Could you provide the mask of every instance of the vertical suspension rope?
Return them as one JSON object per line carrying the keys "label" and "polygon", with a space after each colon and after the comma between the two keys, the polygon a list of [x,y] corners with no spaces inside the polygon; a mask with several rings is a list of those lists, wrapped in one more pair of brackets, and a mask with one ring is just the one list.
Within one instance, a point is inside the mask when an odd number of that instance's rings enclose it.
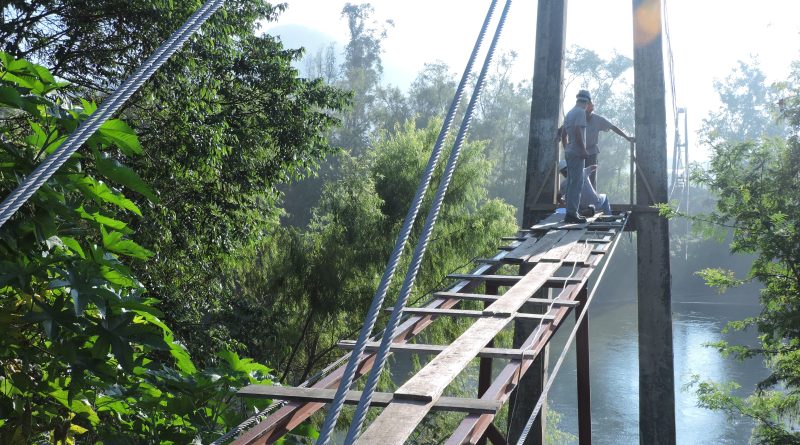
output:
{"label": "vertical suspension rope", "polygon": [[409,295],[413,289],[414,283],[436,222],[446,193],[453,176],[461,150],[473,116],[475,107],[480,97],[490,65],[506,19],[512,0],[507,0],[498,22],[496,30],[463,120],[433,202],[428,214],[419,240],[417,244],[402,287],[384,333],[383,337],[372,368],[346,437],[345,444],[350,444],[354,442],[359,434],[379,378],[386,360],[393,337]]}
{"label": "vertical suspension rope", "polygon": [[482,26],[443,124],[422,178],[419,184],[396,241],[388,263],[372,301],[363,325],[340,382],[333,400],[330,406],[316,444],[321,445],[328,444],[343,406],[346,395],[353,381],[357,366],[365,349],[368,338],[370,337],[390,284],[422,204],[424,196],[430,184],[435,168],[438,163],[444,143],[448,136],[460,102],[473,69],[474,62],[480,49],[498,0],[492,0]]}
{"label": "vertical suspension rope", "polygon": [[98,130],[100,126],[112,116],[163,64],[170,57],[223,5],[225,0],[209,0],[200,8],[175,32],[119,87],[108,97],[103,102],[99,108],[71,134],[59,148],[49,156],[13,191],[0,204],[0,228],[4,225],[11,217],[71,156],[82,144]]}

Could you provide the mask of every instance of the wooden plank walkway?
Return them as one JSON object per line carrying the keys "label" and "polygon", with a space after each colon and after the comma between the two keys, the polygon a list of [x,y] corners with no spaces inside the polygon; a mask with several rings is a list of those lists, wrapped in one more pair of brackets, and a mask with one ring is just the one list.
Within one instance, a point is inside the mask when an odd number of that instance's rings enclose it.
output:
{"label": "wooden plank walkway", "polygon": [[[410,316],[398,328],[390,350],[435,355],[427,364],[393,393],[375,393],[372,406],[384,407],[381,413],[364,431],[357,444],[403,444],[431,410],[459,411],[468,413],[447,444],[476,443],[487,431],[496,437],[497,431],[491,424],[500,406],[508,399],[515,385],[573,308],[579,304],[576,298],[614,239],[622,232],[626,214],[592,219],[588,225],[563,224],[561,215],[554,215],[506,240],[514,242],[506,251],[504,247],[494,258],[477,261],[478,265],[471,273],[449,275],[458,282],[445,291],[434,293],[435,299],[423,308],[406,308],[403,315]],[[309,388],[293,388],[252,385],[239,391],[240,396],[287,400],[291,401],[233,442],[238,445],[272,443],[331,401],[343,371],[344,364]],[[443,392],[476,357],[504,359],[509,362],[479,399],[443,397]],[[407,343],[442,315],[476,318],[470,327],[449,345],[424,345]],[[493,348],[491,342],[515,317],[536,318],[540,324],[519,349]],[[356,379],[372,368],[378,342],[370,342],[361,357]],[[526,302],[548,305],[546,314],[527,314],[518,312]],[[462,300],[483,301],[487,305],[484,310],[467,310],[454,308]],[[532,297],[538,290],[545,288],[561,289],[556,300]],[[499,295],[473,293],[484,284],[493,288],[507,288]],[[517,264],[524,275],[499,274],[500,267]],[[361,393],[351,390],[346,401],[355,404]],[[353,342],[342,341],[340,347],[352,350]],[[560,276],[567,269],[573,272],[568,276]]]}

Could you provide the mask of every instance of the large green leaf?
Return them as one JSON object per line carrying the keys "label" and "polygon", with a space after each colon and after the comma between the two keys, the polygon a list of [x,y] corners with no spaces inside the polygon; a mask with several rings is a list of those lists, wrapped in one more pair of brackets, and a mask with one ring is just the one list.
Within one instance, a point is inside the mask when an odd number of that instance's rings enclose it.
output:
{"label": "large green leaf", "polygon": [[85,418],[94,425],[98,424],[100,420],[97,414],[88,401],[84,398],[70,398],[68,391],[62,387],[59,387],[56,382],[51,382],[50,386],[54,388],[49,392],[49,396],[77,415]]}
{"label": "large green leaf", "polygon": [[129,234],[133,232],[128,228],[126,223],[101,214],[99,212],[89,213],[85,210],[83,206],[81,206],[75,210],[81,218],[89,221],[93,221],[99,224],[121,232],[125,234]]}
{"label": "large green leaf", "polygon": [[98,133],[108,141],[114,144],[128,156],[132,156],[142,154],[142,150],[138,138],[135,133],[124,121],[117,119],[113,119],[105,122],[99,129]]}
{"label": "large green leaf", "polygon": [[96,165],[98,172],[107,178],[134,191],[143,195],[153,202],[158,202],[158,198],[152,190],[139,176],[136,172],[116,160],[105,155],[94,149],[94,154]]}
{"label": "large green leaf", "polygon": [[18,108],[22,108],[22,100],[21,96],[18,91],[14,88],[6,86],[0,86],[0,103],[8,106],[12,106]]}
{"label": "large green leaf", "polygon": [[121,193],[114,191],[102,182],[91,177],[79,174],[73,174],[67,176],[76,187],[88,197],[100,202],[106,202],[117,206],[123,209],[131,211],[140,216],[142,215],[140,209],[130,200]]}
{"label": "large green leaf", "polygon": [[124,234],[116,231],[107,232],[104,227],[101,226],[101,230],[103,245],[106,249],[115,253],[143,260],[147,259],[153,255],[153,253],[129,239],[124,238]]}

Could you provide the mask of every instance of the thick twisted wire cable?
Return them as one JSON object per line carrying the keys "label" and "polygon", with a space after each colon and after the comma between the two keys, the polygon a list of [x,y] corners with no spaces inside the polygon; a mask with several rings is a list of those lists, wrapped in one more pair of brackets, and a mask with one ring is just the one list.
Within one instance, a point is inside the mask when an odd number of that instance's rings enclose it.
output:
{"label": "thick twisted wire cable", "polygon": [[451,104],[423,176],[416,191],[386,268],[372,301],[363,325],[333,400],[330,406],[317,441],[317,445],[326,445],[334,429],[344,403],[346,394],[352,384],[359,359],[365,348],[367,339],[371,334],[397,266],[419,212],[426,191],[430,184],[435,168],[438,163],[444,143],[447,138],[479,51],[498,0],[492,0],[491,4]]}
{"label": "thick twisted wire cable", "polygon": [[[520,445],[524,444],[536,418],[540,411],[547,396],[549,390],[561,366],[583,320],[588,312],[589,307],[599,286],[595,286],[584,304],[584,308],[576,321],[575,326],[571,332],[565,344],[561,354],[552,371],[549,378],[538,399],[533,411],[527,421],[516,444]],[[601,282],[602,278],[605,273],[607,268],[619,242],[622,237],[618,234],[611,248],[601,271],[598,276],[597,283]],[[625,222],[627,225],[627,216]]]}
{"label": "thick twisted wire cable", "polygon": [[107,120],[140,88],[169,57],[183,45],[215,11],[224,4],[224,0],[209,0],[199,9],[164,43],[119,87],[113,92],[89,118],[80,125],[54,153],[49,156],[12,192],[4,200],[0,205],[0,227],[6,223],[10,218],[69,158]]}
{"label": "thick twisted wire cable", "polygon": [[444,175],[440,182],[432,205],[426,218],[425,224],[416,247],[399,295],[384,332],[380,346],[345,440],[345,444],[353,443],[359,434],[373,394],[387,357],[390,345],[407,300],[411,292],[433,229],[435,225],[446,193],[453,176],[461,150],[490,67],[512,0],[507,0],[497,25],[496,30],[474,90],[463,121],[446,166]]}

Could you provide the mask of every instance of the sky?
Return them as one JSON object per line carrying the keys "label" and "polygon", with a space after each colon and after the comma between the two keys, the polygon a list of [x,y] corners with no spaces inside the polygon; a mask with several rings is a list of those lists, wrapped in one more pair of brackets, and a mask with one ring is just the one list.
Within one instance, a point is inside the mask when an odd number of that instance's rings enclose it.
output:
{"label": "sky", "polygon": [[[704,117],[720,106],[713,85],[714,80],[723,80],[736,65],[738,60],[751,61],[755,57],[770,82],[784,80],[790,68],[790,62],[800,58],[800,0],[662,0],[665,4],[667,28],[673,56],[677,107],[687,108],[691,160],[702,160],[706,155],[704,149],[695,145],[696,134]],[[384,43],[384,83],[395,85],[405,90],[426,62],[444,61],[459,78],[491,0],[371,0],[375,20],[393,20]],[[633,57],[631,0],[568,0],[566,47],[576,45],[591,49],[605,58],[617,53]],[[269,24],[265,30],[282,25],[301,25],[315,30],[339,42],[340,49],[348,39],[347,24],[340,14],[345,0],[285,0],[288,6],[277,22]],[[514,50],[518,55],[514,73],[517,79],[531,79],[533,70],[537,2],[533,0],[518,0],[513,2],[500,44],[500,51]],[[567,108],[579,85],[573,85],[566,92]],[[667,98],[667,120],[672,123],[671,98]],[[505,2],[499,1],[497,16]],[[597,110],[602,115],[602,104],[596,104]],[[667,147],[672,146],[671,136]]]}

